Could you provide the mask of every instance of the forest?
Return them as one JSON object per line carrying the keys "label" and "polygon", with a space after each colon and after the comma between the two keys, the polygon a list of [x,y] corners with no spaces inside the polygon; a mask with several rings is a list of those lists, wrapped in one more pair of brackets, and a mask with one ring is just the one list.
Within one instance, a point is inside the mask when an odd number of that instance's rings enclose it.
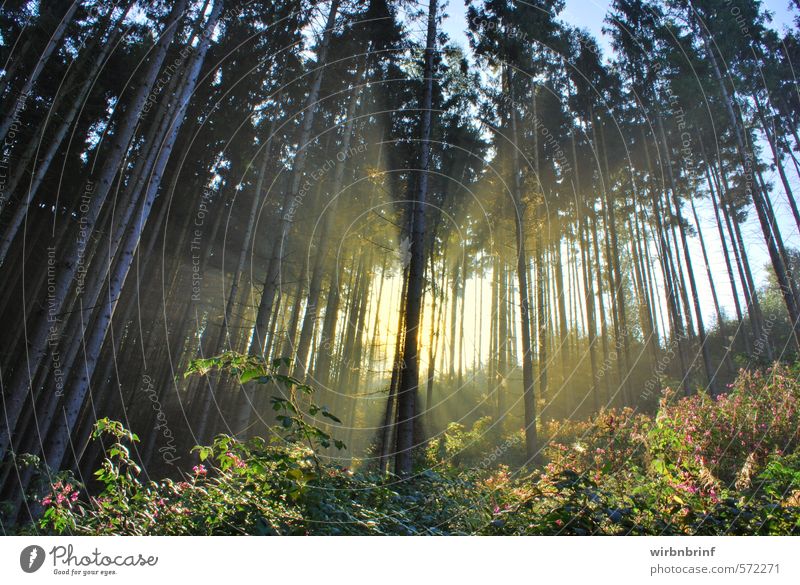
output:
{"label": "forest", "polygon": [[722,0],[606,0],[603,19],[590,31],[575,0],[4,0],[0,9],[0,390],[0,534],[203,534],[800,535],[800,208],[793,192],[800,187],[800,1]]}

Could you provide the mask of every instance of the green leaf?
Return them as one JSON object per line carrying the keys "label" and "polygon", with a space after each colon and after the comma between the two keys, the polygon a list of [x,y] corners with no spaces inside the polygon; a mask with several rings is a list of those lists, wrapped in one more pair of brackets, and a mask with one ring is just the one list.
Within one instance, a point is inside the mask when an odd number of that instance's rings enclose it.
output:
{"label": "green leaf", "polygon": [[240,383],[244,384],[254,379],[259,379],[263,377],[264,373],[263,369],[257,368],[250,368],[239,373],[239,376],[238,376]]}

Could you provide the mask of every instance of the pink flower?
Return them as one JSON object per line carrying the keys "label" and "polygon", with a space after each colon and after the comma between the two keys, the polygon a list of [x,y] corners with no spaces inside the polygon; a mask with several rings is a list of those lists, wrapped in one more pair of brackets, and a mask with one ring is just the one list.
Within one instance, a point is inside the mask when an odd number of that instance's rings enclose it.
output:
{"label": "pink flower", "polygon": [[246,467],[246,465],[244,461],[239,457],[231,452],[226,453],[226,455],[232,460],[235,467],[238,468],[242,468]]}
{"label": "pink flower", "polygon": [[43,506],[48,506],[52,504],[52,500],[51,496],[47,496],[43,498],[41,502]]}
{"label": "pink flower", "polygon": [[203,464],[193,466],[193,470],[196,476],[200,477],[201,476],[206,476],[207,474],[207,470]]}
{"label": "pink flower", "polygon": [[556,519],[555,522],[556,526],[561,527],[563,525],[563,521],[560,519]]}

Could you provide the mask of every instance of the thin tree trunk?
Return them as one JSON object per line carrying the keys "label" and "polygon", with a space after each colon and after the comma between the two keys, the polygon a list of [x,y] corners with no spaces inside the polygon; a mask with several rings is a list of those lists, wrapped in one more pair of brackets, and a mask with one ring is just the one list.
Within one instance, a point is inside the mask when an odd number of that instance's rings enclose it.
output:
{"label": "thin tree trunk", "polygon": [[410,245],[409,280],[405,306],[405,330],[402,355],[402,369],[397,399],[397,429],[395,459],[395,473],[403,477],[412,472],[417,394],[419,382],[418,340],[422,303],[422,294],[424,274],[425,215],[431,147],[434,58],[437,30],[437,0],[430,0],[423,78],[421,145],[418,186],[412,198],[412,208],[410,226]]}
{"label": "thin tree trunk", "polygon": [[286,189],[280,209],[280,225],[277,231],[278,236],[272,247],[272,254],[267,270],[253,334],[254,338],[253,348],[259,355],[263,355],[266,344],[265,332],[272,306],[278,286],[284,252],[296,209],[292,205],[299,193],[312,133],[313,124],[318,107],[319,94],[327,61],[327,56],[339,6],[341,0],[332,0],[321,42],[317,54],[317,62],[311,87],[305,102],[305,112],[293,163],[289,189]]}
{"label": "thin tree trunk", "polygon": [[[769,195],[761,192],[756,185],[751,184],[749,189],[752,197],[764,238],[767,244],[770,257],[789,316],[796,348],[800,351],[800,311],[798,311],[797,300],[792,289],[791,279],[783,259],[785,255],[781,253],[776,244],[774,236],[778,233],[777,224],[767,211],[764,198]],[[752,172],[752,153],[747,150],[743,130],[733,108],[733,97],[729,93],[708,37],[709,33],[702,22],[697,22],[705,49],[712,66],[712,71],[719,86],[730,122],[733,128],[739,155],[743,170],[746,175]],[[695,19],[699,20],[692,6],[692,12]]]}
{"label": "thin tree trunk", "polygon": [[[7,399],[5,403],[7,424],[0,431],[0,462],[4,459],[11,435],[14,430],[26,398],[36,390],[31,385],[48,353],[48,340],[53,337],[51,316],[58,316],[61,312],[82,261],[85,248],[84,240],[80,238],[73,241],[61,264],[63,269],[59,272],[47,315],[43,315],[36,325],[27,351],[28,359],[25,367],[19,367],[7,388]],[[87,235],[92,233],[101,210],[138,123],[138,119],[151,88],[157,76],[178,26],[178,22],[184,11],[187,0],[178,0],[171,11],[166,27],[157,44],[144,77],[128,106],[123,120],[114,133],[110,152],[95,180],[87,183],[86,191],[90,194],[87,212],[81,218],[81,231]]]}

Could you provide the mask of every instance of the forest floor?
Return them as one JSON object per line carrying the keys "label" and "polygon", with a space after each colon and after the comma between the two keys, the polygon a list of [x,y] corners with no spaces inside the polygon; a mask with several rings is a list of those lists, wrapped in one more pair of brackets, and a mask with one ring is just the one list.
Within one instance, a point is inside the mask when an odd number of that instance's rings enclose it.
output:
{"label": "forest floor", "polygon": [[[95,435],[105,443],[107,458],[94,476],[103,489],[92,497],[69,473],[61,473],[38,503],[45,511],[38,523],[19,527],[16,532],[68,534],[259,534],[366,534],[509,534],[513,535],[672,534],[800,534],[800,452],[797,447],[800,424],[800,367],[775,366],[765,370],[741,372],[727,393],[716,399],[701,394],[682,398],[667,389],[654,416],[637,413],[630,409],[604,411],[592,420],[549,422],[540,427],[539,436],[547,442],[540,465],[526,467],[522,431],[492,432],[490,419],[481,419],[469,430],[455,423],[417,454],[417,473],[408,479],[382,475],[364,465],[350,469],[324,464],[316,456],[328,442],[323,432],[307,441],[267,442],[257,437],[244,443],[221,435],[210,446],[194,449],[199,462],[179,481],[143,482],[128,449],[138,438],[114,421],[99,421]],[[285,426],[291,440],[309,429],[293,428],[303,417],[290,417]]]}

